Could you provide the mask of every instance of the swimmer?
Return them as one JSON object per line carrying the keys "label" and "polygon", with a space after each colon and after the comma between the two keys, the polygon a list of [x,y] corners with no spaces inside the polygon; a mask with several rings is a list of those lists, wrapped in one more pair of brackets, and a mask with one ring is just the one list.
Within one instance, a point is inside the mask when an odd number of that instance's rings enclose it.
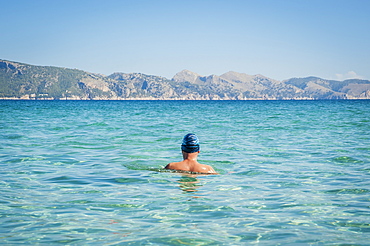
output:
{"label": "swimmer", "polygon": [[164,168],[174,170],[191,172],[207,174],[217,174],[213,168],[211,166],[198,163],[197,159],[198,155],[200,152],[199,140],[195,134],[190,133],[186,135],[185,135],[181,146],[183,158],[183,161],[170,163]]}

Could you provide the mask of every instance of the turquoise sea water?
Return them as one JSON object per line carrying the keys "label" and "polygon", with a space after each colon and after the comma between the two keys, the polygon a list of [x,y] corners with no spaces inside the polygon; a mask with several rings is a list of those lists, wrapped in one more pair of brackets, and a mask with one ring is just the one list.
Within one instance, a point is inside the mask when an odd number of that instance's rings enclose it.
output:
{"label": "turquoise sea water", "polygon": [[[0,101],[0,245],[31,245],[369,245],[370,239],[370,101],[353,101]],[[190,132],[197,134],[201,143],[200,162],[214,167],[221,175],[198,176],[167,172],[161,169],[169,162],[181,160],[180,145],[183,136]]]}

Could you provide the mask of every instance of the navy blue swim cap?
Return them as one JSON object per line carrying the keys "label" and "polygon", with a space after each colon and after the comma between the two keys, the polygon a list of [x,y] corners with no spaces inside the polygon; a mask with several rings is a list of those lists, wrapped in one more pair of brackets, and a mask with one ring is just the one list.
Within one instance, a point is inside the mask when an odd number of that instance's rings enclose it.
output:
{"label": "navy blue swim cap", "polygon": [[199,140],[197,136],[194,134],[190,133],[184,136],[181,148],[184,152],[188,153],[192,153],[197,152],[200,150]]}

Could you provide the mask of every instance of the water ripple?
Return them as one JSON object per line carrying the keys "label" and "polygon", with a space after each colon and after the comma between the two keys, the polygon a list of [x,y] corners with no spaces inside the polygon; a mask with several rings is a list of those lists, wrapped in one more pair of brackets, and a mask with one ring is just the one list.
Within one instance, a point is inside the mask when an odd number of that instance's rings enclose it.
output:
{"label": "water ripple", "polygon": [[[0,243],[6,245],[26,244],[32,245],[261,245],[365,245],[370,239],[369,216],[370,212],[369,149],[369,101],[349,101],[99,101],[0,101],[0,166],[0,211]],[[181,160],[181,138],[188,132],[197,133],[201,143],[200,162],[214,167],[221,175],[204,175],[170,172],[162,168],[169,162]]]}

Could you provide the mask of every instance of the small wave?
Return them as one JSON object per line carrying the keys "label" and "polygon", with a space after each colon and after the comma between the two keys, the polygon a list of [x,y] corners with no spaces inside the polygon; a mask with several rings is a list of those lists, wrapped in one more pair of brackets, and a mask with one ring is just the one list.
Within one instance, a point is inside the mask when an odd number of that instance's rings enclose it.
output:
{"label": "small wave", "polygon": [[7,135],[1,135],[3,139],[7,139],[12,140],[19,139],[23,138],[23,135],[17,134],[9,134]]}
{"label": "small wave", "polygon": [[43,157],[25,157],[21,158],[17,158],[11,159],[5,162],[8,163],[17,163],[29,161],[40,161],[46,159]]}
{"label": "small wave", "polygon": [[144,206],[145,205],[129,204],[100,204],[99,207],[112,208],[140,208]]}
{"label": "small wave", "polygon": [[365,168],[363,169],[359,169],[359,171],[363,171],[368,172],[370,173],[370,168]]}
{"label": "small wave", "polygon": [[356,150],[360,150],[363,151],[361,150],[366,151],[370,151],[370,147],[360,147],[359,148],[355,148]]}
{"label": "small wave", "polygon": [[67,201],[67,203],[78,204],[85,204],[94,203],[94,201],[84,200],[73,200],[71,201]]}
{"label": "small wave", "polygon": [[368,223],[360,223],[352,221],[336,221],[331,223],[329,223],[335,226],[349,228],[354,231],[365,232],[370,232],[370,224]]}
{"label": "small wave", "polygon": [[238,172],[234,174],[236,175],[251,176],[255,176],[265,174],[265,172],[254,170],[250,170],[248,171]]}
{"label": "small wave", "polygon": [[53,183],[60,183],[77,184],[90,184],[90,182],[89,182],[75,178],[66,176],[60,176],[58,177],[51,178],[46,180]]}
{"label": "small wave", "polygon": [[51,130],[57,131],[61,131],[71,129],[68,127],[62,127],[58,126],[58,127],[51,128]]}
{"label": "small wave", "polygon": [[345,156],[340,156],[342,157],[337,157],[332,159],[333,162],[344,164],[349,163],[363,163],[363,161],[359,160],[356,159],[351,157]]}
{"label": "small wave", "polygon": [[123,166],[125,166],[127,169],[139,171],[146,170],[148,170],[153,171],[149,169],[153,167],[148,167],[147,162],[148,161],[136,160],[136,161],[128,162],[129,163],[124,163]]}
{"label": "small wave", "polygon": [[164,137],[160,138],[156,139],[158,140],[154,140],[157,142],[167,142],[172,140],[172,138]]}
{"label": "small wave", "polygon": [[147,179],[133,178],[116,178],[111,180],[114,180],[114,182],[123,184],[130,183],[148,183],[148,180]]}
{"label": "small wave", "polygon": [[89,124],[86,126],[108,126],[108,124],[104,122],[97,122],[95,123]]}
{"label": "small wave", "polygon": [[179,238],[178,236],[164,236],[166,237],[160,236],[162,237],[151,237],[147,239],[141,239],[137,240],[132,244],[139,245],[217,245],[220,243],[217,241],[212,239],[206,238],[197,238],[183,237]]}
{"label": "small wave", "polygon": [[343,188],[345,189],[339,189],[329,190],[324,193],[333,194],[365,194],[370,193],[370,190],[366,189],[355,189],[357,188],[351,189],[347,189]]}

